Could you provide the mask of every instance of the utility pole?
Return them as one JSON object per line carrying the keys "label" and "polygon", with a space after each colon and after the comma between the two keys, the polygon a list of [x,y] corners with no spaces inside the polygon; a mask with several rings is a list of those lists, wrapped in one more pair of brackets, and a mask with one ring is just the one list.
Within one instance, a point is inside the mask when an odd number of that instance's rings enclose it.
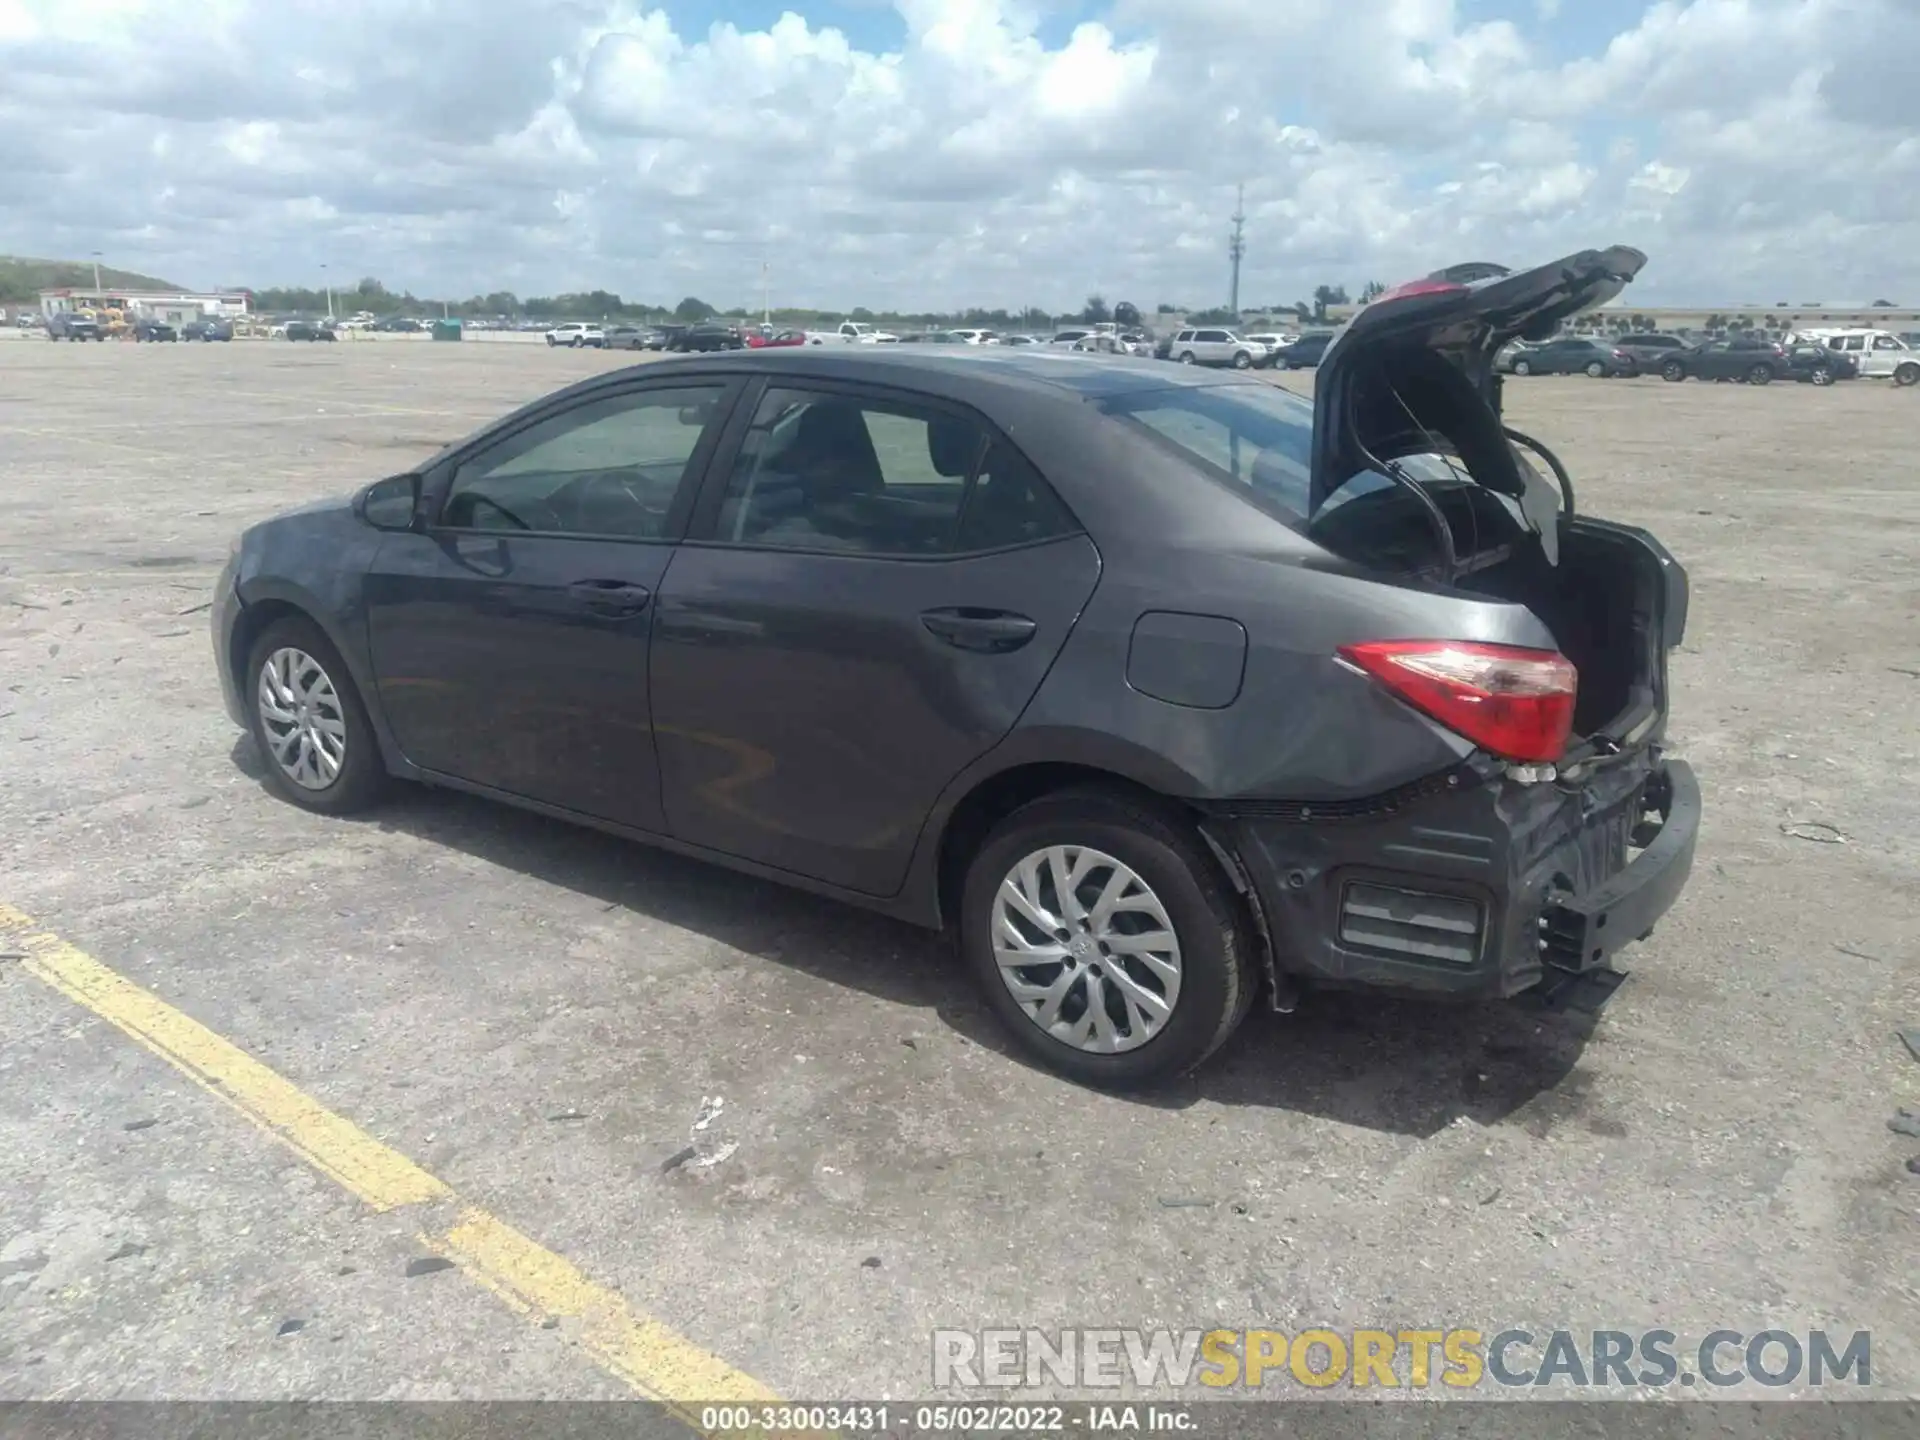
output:
{"label": "utility pole", "polygon": [[323,273],[323,281],[326,292],[327,316],[330,321],[335,318],[333,295],[328,267],[324,262],[319,267]]}
{"label": "utility pole", "polygon": [[102,289],[99,262],[102,252],[95,251],[91,253],[95,298],[97,302],[100,298]]}
{"label": "utility pole", "polygon": [[770,324],[770,277],[769,261],[763,259],[762,266],[763,312],[763,324]]}
{"label": "utility pole", "polygon": [[1237,318],[1239,314],[1239,303],[1241,266],[1245,253],[1244,226],[1244,183],[1237,187],[1235,212],[1232,217],[1233,225],[1229,248],[1231,272],[1229,312]]}

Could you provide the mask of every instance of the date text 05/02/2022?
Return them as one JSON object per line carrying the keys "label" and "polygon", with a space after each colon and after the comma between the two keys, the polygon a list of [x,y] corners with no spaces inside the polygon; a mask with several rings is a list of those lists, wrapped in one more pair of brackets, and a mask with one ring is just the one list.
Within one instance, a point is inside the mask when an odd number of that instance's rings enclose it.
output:
{"label": "date text 05/02/2022", "polygon": [[1186,1432],[1197,1427],[1188,1408],[1158,1404],[1012,1405],[999,1403],[906,1405],[879,1403],[873,1404],[707,1406],[700,1412],[700,1432],[712,1436],[737,1433],[788,1435],[816,1432],[844,1435],[881,1434],[909,1429],[926,1433],[975,1434],[981,1432],[1051,1433],[1078,1430],[1097,1432]]}

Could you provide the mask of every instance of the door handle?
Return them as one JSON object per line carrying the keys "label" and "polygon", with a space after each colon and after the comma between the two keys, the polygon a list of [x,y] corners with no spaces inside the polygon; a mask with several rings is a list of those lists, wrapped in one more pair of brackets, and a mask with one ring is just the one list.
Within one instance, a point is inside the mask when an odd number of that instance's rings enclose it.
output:
{"label": "door handle", "polygon": [[981,653],[1008,653],[1019,649],[1032,639],[1037,630],[1036,621],[1012,612],[961,607],[951,607],[924,612],[921,617],[923,626],[938,639],[956,648]]}
{"label": "door handle", "polygon": [[632,616],[644,610],[650,601],[651,593],[647,587],[611,579],[590,579],[574,582],[568,587],[569,593],[595,614],[616,618]]}

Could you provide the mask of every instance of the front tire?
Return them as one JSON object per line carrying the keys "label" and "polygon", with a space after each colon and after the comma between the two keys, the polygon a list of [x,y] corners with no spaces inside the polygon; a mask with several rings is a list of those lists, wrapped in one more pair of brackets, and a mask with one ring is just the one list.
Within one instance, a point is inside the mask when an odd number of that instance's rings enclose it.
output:
{"label": "front tire", "polygon": [[1817,387],[1831,386],[1834,382],[1834,377],[1830,368],[1824,365],[1816,365],[1809,373],[1808,377],[1811,383]]}
{"label": "front tire", "polygon": [[1235,352],[1233,360],[1233,368],[1240,370],[1245,370],[1250,368],[1252,364],[1252,359],[1249,353],[1244,351]]}
{"label": "front tire", "polygon": [[1589,363],[1584,371],[1590,378],[1603,378],[1606,374],[1606,366],[1601,362],[1595,361]]}
{"label": "front tire", "polygon": [[346,664],[319,626],[305,616],[288,616],[270,623],[249,647],[242,683],[252,736],[263,762],[268,786],[282,799],[320,814],[343,815],[366,809],[384,796],[391,784],[370,722]]}
{"label": "front tire", "polygon": [[1512,366],[1512,373],[1518,376],[1526,377],[1532,373],[1532,367],[1529,361],[1522,359],[1516,359]]}
{"label": "front tire", "polygon": [[1043,797],[1014,812],[995,827],[968,866],[960,911],[961,947],[994,1012],[1020,1047],[1041,1065],[1081,1083],[1117,1091],[1149,1086],[1196,1069],[1230,1037],[1250,1008],[1256,991],[1250,943],[1236,900],[1196,833],[1151,802],[1101,790],[1077,790]]}
{"label": "front tire", "polygon": [[1757,386],[1762,386],[1770,383],[1773,377],[1771,368],[1763,364],[1757,364],[1750,369],[1747,376],[1748,383]]}
{"label": "front tire", "polygon": [[1196,364],[1196,357],[1192,351],[1183,351],[1178,358],[1178,363],[1185,365],[1192,365]]}
{"label": "front tire", "polygon": [[1685,379],[1685,372],[1683,366],[1677,362],[1668,362],[1662,368],[1662,378],[1668,382],[1678,383]]}
{"label": "front tire", "polygon": [[1896,369],[1893,376],[1895,384],[1902,387],[1909,387],[1920,383],[1920,363],[1910,361],[1901,363]]}

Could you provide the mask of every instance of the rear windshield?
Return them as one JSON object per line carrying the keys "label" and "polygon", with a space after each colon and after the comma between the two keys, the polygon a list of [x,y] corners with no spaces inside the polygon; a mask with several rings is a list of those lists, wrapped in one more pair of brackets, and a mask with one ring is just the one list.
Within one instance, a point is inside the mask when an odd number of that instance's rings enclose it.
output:
{"label": "rear windshield", "polygon": [[1264,383],[1221,386],[1185,386],[1113,396],[1102,402],[1103,411],[1145,433],[1163,448],[1171,449],[1209,478],[1234,486],[1258,506],[1297,530],[1304,530],[1309,499],[1313,406],[1290,392]]}

